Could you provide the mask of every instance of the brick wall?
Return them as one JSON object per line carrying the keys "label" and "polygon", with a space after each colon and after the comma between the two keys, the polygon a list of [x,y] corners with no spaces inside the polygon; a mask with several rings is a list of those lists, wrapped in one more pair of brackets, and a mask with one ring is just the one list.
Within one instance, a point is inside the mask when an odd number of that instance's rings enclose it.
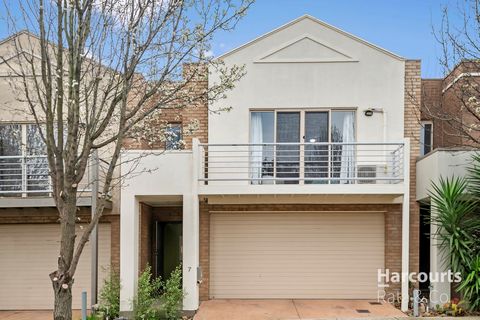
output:
{"label": "brick wall", "polygon": [[[187,84],[183,90],[183,94],[187,94],[193,97],[200,97],[186,107],[180,108],[174,103],[162,109],[158,114],[159,118],[154,120],[160,125],[166,123],[181,123],[184,129],[192,120],[198,120],[199,126],[197,130],[191,134],[184,134],[182,139],[186,142],[185,149],[191,149],[192,143],[192,138],[197,138],[203,143],[208,143],[208,105],[206,97],[206,93],[208,90],[208,71],[206,67],[198,64],[185,64],[183,67],[183,75],[184,79],[188,79]],[[124,146],[128,149],[164,149],[164,143],[155,141],[150,144],[145,141],[139,141],[132,139],[125,139]]]}
{"label": "brick wall", "polygon": [[419,242],[420,230],[419,232],[420,214],[419,206],[416,200],[416,161],[420,153],[420,115],[421,95],[421,84],[420,67],[421,65],[419,60],[407,60],[405,63],[405,94],[404,117],[404,136],[410,138],[410,228],[410,272],[419,272]]}
{"label": "brick wall", "polygon": [[[480,63],[473,61],[463,61],[454,67],[452,71],[443,79],[422,79],[422,120],[432,120],[434,125],[433,138],[433,144],[434,148],[440,148],[464,146],[468,146],[472,145],[472,138],[467,137],[466,128],[461,126],[460,123],[466,124],[477,123],[477,119],[465,109],[466,102],[470,96],[474,95],[480,99],[477,89],[468,90],[462,86],[467,85],[474,85],[478,87],[480,85],[480,81],[478,77],[467,77],[458,78],[462,73],[479,72],[480,68]],[[473,130],[468,134],[472,134],[473,140],[480,141],[480,132]],[[478,147],[478,142],[473,144]]]}
{"label": "brick wall", "polygon": [[119,274],[120,270],[120,215],[112,215],[108,217],[111,219],[110,226],[111,224],[111,266],[114,271]]}
{"label": "brick wall", "polygon": [[199,292],[200,300],[204,301],[209,299],[209,281],[210,253],[210,206],[204,201],[200,201],[199,206],[199,260],[200,266],[202,270],[202,282],[199,288]]}
{"label": "brick wall", "polygon": [[[401,272],[401,205],[379,205],[372,204],[368,205],[362,204],[327,204],[294,204],[272,205],[261,204],[241,205],[211,205],[202,200],[199,204],[200,214],[199,229],[200,227],[200,237],[199,241],[200,247],[200,263],[203,273],[203,281],[200,287],[200,300],[204,301],[209,299],[209,286],[210,272],[209,268],[210,258],[210,254],[209,250],[210,244],[210,211],[311,211],[381,211],[385,212],[385,268],[387,268],[392,272]],[[399,286],[395,285],[387,289],[387,291],[395,290],[399,290]]]}
{"label": "brick wall", "polygon": [[181,222],[183,219],[183,208],[179,206],[171,207],[173,206],[167,206],[163,207],[153,207],[152,210],[152,220],[156,221],[167,222]]}
{"label": "brick wall", "polygon": [[436,115],[438,115],[442,108],[442,100],[443,79],[421,79],[422,89],[422,99],[421,116],[421,120],[426,121],[432,121],[433,127],[433,143],[432,147],[433,149],[444,146],[445,144],[443,132],[444,122],[436,119]]}
{"label": "brick wall", "polygon": [[[58,223],[59,216],[56,208],[50,207],[44,207],[40,208],[0,208],[0,224],[47,224]],[[110,223],[111,227],[111,268],[119,273],[120,263],[120,216],[117,214],[111,214],[111,211],[106,209],[99,223]],[[80,207],[77,215],[82,223],[90,223],[91,213],[90,208],[84,207]]]}
{"label": "brick wall", "polygon": [[152,227],[152,207],[142,203],[140,206],[139,229],[139,274],[143,272],[147,264],[152,265],[152,261],[151,257],[152,247],[151,235]]}

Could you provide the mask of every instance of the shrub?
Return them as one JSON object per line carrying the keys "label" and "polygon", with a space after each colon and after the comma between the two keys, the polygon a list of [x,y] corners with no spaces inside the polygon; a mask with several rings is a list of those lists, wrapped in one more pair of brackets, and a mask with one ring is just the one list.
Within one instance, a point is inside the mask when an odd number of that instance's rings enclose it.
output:
{"label": "shrub", "polygon": [[448,265],[454,273],[460,272],[462,279],[458,289],[470,310],[480,310],[480,213],[480,155],[474,155],[473,164],[468,170],[467,178],[440,179],[439,184],[433,184],[433,190],[431,194],[432,206],[437,212],[437,216],[432,218],[432,223],[438,226],[437,232],[434,236],[440,240],[440,244],[448,258]]}
{"label": "shrub", "polygon": [[99,297],[99,306],[98,310],[104,315],[106,319],[110,320],[114,319],[119,316],[120,306],[120,291],[121,287],[120,282],[120,277],[118,273],[114,271],[112,271],[109,276],[109,277],[104,280],[103,286],[100,292]]}
{"label": "shrub", "polygon": [[184,294],[182,287],[182,269],[179,265],[171,274],[169,278],[164,285],[164,292],[162,297],[163,303],[163,310],[167,319],[178,319],[182,305]]}
{"label": "shrub", "polygon": [[476,256],[467,267],[468,269],[464,276],[460,285],[457,289],[464,295],[464,299],[469,302],[469,308],[472,310],[480,310],[480,256]]}
{"label": "shrub", "polygon": [[137,294],[133,301],[133,315],[134,319],[143,320],[153,320],[159,318],[159,313],[158,309],[154,305],[160,295],[160,291],[162,287],[162,283],[160,278],[154,279],[152,278],[151,267],[147,265],[147,266],[140,276],[138,280],[138,285]]}

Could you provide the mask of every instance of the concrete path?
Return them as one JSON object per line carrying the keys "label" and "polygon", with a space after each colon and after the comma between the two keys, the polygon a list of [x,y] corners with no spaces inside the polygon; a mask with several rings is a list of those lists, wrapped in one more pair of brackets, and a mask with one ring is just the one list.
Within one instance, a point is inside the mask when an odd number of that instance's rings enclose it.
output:
{"label": "concrete path", "polygon": [[[16,310],[14,311],[0,311],[0,320],[53,320],[53,314],[51,310]],[[73,314],[72,316],[73,320],[81,320],[81,310],[73,310]]]}
{"label": "concrete path", "polygon": [[402,318],[406,318],[407,316],[391,305],[386,303],[378,305],[372,304],[365,300],[211,300],[202,303],[193,320],[222,320],[226,319],[233,320],[303,320],[324,319],[379,318],[391,319]]}

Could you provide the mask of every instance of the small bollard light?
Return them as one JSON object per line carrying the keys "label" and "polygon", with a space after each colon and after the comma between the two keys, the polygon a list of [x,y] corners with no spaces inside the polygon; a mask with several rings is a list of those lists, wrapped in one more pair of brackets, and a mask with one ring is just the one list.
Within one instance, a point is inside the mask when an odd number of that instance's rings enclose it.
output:
{"label": "small bollard light", "polygon": [[419,289],[414,289],[413,292],[413,316],[415,317],[419,317],[419,312],[420,296],[421,293]]}
{"label": "small bollard light", "polygon": [[86,291],[82,291],[82,307],[81,312],[82,320],[86,320],[87,318],[87,293]]}

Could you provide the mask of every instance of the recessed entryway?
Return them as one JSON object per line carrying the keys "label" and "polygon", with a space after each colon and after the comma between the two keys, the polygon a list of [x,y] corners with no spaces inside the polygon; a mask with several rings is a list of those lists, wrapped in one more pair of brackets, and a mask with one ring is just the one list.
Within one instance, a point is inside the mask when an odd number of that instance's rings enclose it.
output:
{"label": "recessed entryway", "polygon": [[[256,320],[266,320],[275,319],[280,320],[342,318],[391,318],[406,317],[406,315],[388,303],[370,304],[368,300],[212,300],[203,302],[193,320],[218,320],[222,319],[237,320],[243,319]],[[368,310],[368,313],[360,313],[356,310]]]}
{"label": "recessed entryway", "polygon": [[141,203],[140,228],[140,271],[143,271],[148,264],[151,268],[154,277],[161,277],[163,280],[169,278],[172,271],[182,263],[182,219],[183,221],[182,207],[178,206],[155,206]]}

